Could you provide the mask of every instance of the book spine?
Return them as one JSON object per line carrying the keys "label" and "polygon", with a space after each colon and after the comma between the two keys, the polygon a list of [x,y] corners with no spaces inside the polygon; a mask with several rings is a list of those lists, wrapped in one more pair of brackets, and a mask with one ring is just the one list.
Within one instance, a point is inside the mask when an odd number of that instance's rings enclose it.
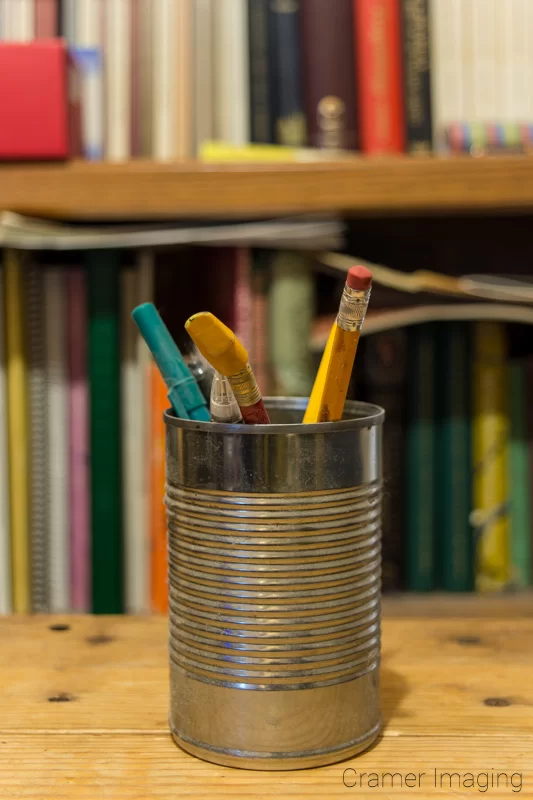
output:
{"label": "book spine", "polygon": [[34,0],[9,0],[4,5],[4,26],[5,33],[3,37],[6,41],[21,42],[29,42],[35,38],[35,26],[36,18],[35,13]]}
{"label": "book spine", "polygon": [[234,312],[235,324],[234,330],[237,336],[244,344],[248,349],[252,340],[252,328],[251,305],[252,301],[251,292],[251,257],[249,249],[244,247],[235,248],[235,275],[234,296],[235,308]]}
{"label": "book spine", "polygon": [[399,153],[404,150],[404,131],[400,15],[400,0],[354,0],[355,48],[360,114],[360,127],[361,149],[368,154]]}
{"label": "book spine", "polygon": [[17,613],[29,613],[31,605],[29,547],[29,492],[28,479],[29,473],[27,407],[27,360],[23,322],[26,314],[23,284],[23,266],[18,251],[6,250],[4,254],[6,338],[7,367],[6,372],[7,383],[9,478],[9,500],[11,531],[12,582],[13,592],[13,611]]}
{"label": "book spine", "polygon": [[308,345],[315,305],[315,283],[308,258],[299,252],[287,251],[278,251],[272,256],[269,301],[269,336],[270,354],[269,358],[272,368],[275,392],[284,396],[308,396],[311,390],[314,378],[311,357]]}
{"label": "book spine", "polygon": [[526,392],[526,368],[523,362],[515,360],[510,362],[509,371],[510,432],[509,466],[511,546],[512,580],[515,586],[523,588],[531,584],[531,509],[530,496],[531,480],[527,428],[527,418],[528,398]]}
{"label": "book spine", "polygon": [[170,161],[176,158],[177,126],[177,100],[178,96],[177,85],[177,47],[178,25],[177,21],[178,7],[175,0],[159,0],[153,7],[152,50],[154,61],[152,76],[153,82],[152,87],[153,97],[152,116],[153,134],[153,154],[156,159],[162,161]]}
{"label": "book spine", "polygon": [[62,269],[46,269],[44,277],[46,368],[47,380],[47,409],[49,440],[48,452],[50,535],[49,559],[50,592],[49,599],[51,613],[64,613],[70,610],[70,558],[68,498],[68,428],[65,423],[68,418],[68,409],[66,379],[66,296],[65,275]]}
{"label": "book spine", "polygon": [[[362,341],[363,373],[366,395],[370,401],[386,409],[386,417],[383,440],[383,481],[384,485],[382,515],[382,575],[384,591],[397,591],[403,588],[405,536],[405,435],[407,419],[406,385],[407,379],[407,335],[404,329],[368,336]],[[361,374],[356,370],[353,375]]]}
{"label": "book spine", "polygon": [[448,591],[469,591],[473,589],[473,537],[469,520],[471,504],[470,407],[470,369],[468,323],[445,323],[437,327],[437,440],[436,463],[436,559],[438,588]]}
{"label": "book spine", "polygon": [[317,0],[304,0],[300,8],[302,58],[304,87],[304,100],[307,120],[308,142],[311,146],[333,149],[357,149],[356,99],[353,36],[353,0],[338,0],[333,4]]}
{"label": "book spine", "polygon": [[3,322],[6,309],[4,291],[4,270],[0,268],[0,341],[0,614],[9,614],[12,608],[10,525],[9,490],[8,429],[7,424],[8,414],[7,402],[6,357],[6,347]]}
{"label": "book spine", "polygon": [[118,256],[116,251],[86,251],[85,259],[88,272],[89,315],[89,351],[91,456],[92,593],[93,613],[121,613],[123,609],[122,576],[120,445],[120,355],[119,332],[119,273]]}
{"label": "book spine", "polygon": [[[177,4],[176,35],[177,59],[176,69],[177,73],[176,78],[176,141],[175,148],[177,159],[187,159],[191,154],[192,143],[191,130],[192,104],[192,47],[191,43],[192,31],[192,0],[175,0]],[[203,102],[202,98],[196,102]]]}
{"label": "book spine", "polygon": [[253,364],[255,376],[263,396],[271,394],[268,349],[268,294],[269,272],[269,257],[265,251],[254,250],[252,261],[252,328],[251,363]]}
{"label": "book spine", "polygon": [[435,483],[434,479],[436,446],[434,369],[435,359],[435,333],[433,325],[429,324],[409,331],[408,350],[409,356],[407,450],[407,589],[413,591],[431,591],[434,587],[434,537],[435,515]]}
{"label": "book spine", "polygon": [[214,13],[213,0],[197,0],[193,5],[193,75],[194,97],[203,99],[193,103],[194,140],[195,154],[198,154],[203,143],[214,139],[214,46]]}
{"label": "book spine", "polygon": [[58,0],[35,0],[35,34],[36,38],[52,38],[58,36]]}
{"label": "book spine", "polygon": [[496,27],[496,6],[499,0],[473,0],[471,29],[473,57],[473,102],[469,121],[484,124],[498,121],[496,110],[496,55],[499,45],[498,41],[499,33]]}
{"label": "book spine", "polygon": [[148,613],[148,603],[146,533],[143,505],[144,443],[141,426],[143,381],[142,368],[137,357],[137,341],[138,333],[131,317],[131,311],[139,302],[139,272],[135,269],[126,269],[121,274],[121,395],[122,495],[124,514],[124,570],[125,608],[128,613]]}
{"label": "book spine", "polygon": [[429,0],[403,0],[402,7],[403,49],[404,101],[405,128],[408,152],[412,154],[427,153],[432,150],[431,64],[429,30]]}
{"label": "book spine", "polygon": [[93,47],[77,47],[72,49],[72,56],[78,68],[81,90],[82,145],[84,157],[88,160],[95,161],[102,160],[104,153],[104,124],[103,101],[103,74],[102,55],[100,49]]}
{"label": "book spine", "polygon": [[461,6],[462,0],[430,0],[430,44],[433,64],[431,73],[432,81],[431,93],[432,99],[434,149],[440,152],[446,151],[445,131],[447,126],[464,120],[468,110],[465,105],[464,96],[463,51],[462,45],[463,35]]}
{"label": "book spine", "polygon": [[499,590],[508,584],[510,576],[509,497],[508,473],[509,447],[509,420],[507,404],[506,338],[504,326],[499,323],[479,322],[474,325],[473,408],[473,495],[474,507],[472,519],[476,529],[476,588],[481,591]]}
{"label": "book spine", "polygon": [[132,21],[130,0],[106,0],[105,35],[105,87],[106,109],[105,113],[106,127],[106,157],[108,161],[123,162],[130,158],[131,122],[131,29]]}
{"label": "book spine", "polygon": [[273,109],[273,85],[271,71],[270,49],[273,44],[270,40],[269,19],[269,0],[248,0],[249,51],[250,87],[250,133],[251,141],[257,143],[270,143],[274,141]]}
{"label": "book spine", "polygon": [[167,388],[154,362],[151,366],[151,390],[152,394],[151,411],[151,439],[150,453],[151,475],[151,604],[153,612],[164,614],[168,612],[168,580],[167,575],[168,569],[166,516],[164,503],[165,485],[165,427],[163,421],[163,413],[168,407]]}
{"label": "book spine", "polygon": [[249,69],[247,0],[225,0],[223,4],[215,1],[215,135],[217,139],[239,146],[246,144],[250,139],[249,126],[250,117],[249,108]]}
{"label": "book spine", "polygon": [[152,0],[137,0],[139,7],[139,38],[138,42],[139,80],[139,120],[138,120],[140,155],[144,158],[153,158],[153,108],[154,102],[152,89],[153,83],[154,58],[153,49],[153,13]]}
{"label": "book spine", "polygon": [[300,0],[270,0],[271,59],[272,69],[273,93],[272,104],[274,121],[275,141],[279,144],[294,147],[303,147],[306,142],[306,120],[303,106],[300,44]]}
{"label": "book spine", "polygon": [[91,577],[90,573],[91,553],[90,528],[89,419],[89,394],[87,368],[87,276],[83,267],[70,268],[67,274],[68,385],[69,425],[69,500],[71,605],[74,612],[85,613],[91,611]]}
{"label": "book spine", "polygon": [[60,5],[60,35],[70,44],[74,44],[77,40],[77,32],[81,26],[79,22],[78,15],[80,11],[80,4],[84,2],[91,2],[91,0],[61,0]]}
{"label": "book spine", "polygon": [[132,158],[141,157],[141,120],[140,116],[141,76],[141,41],[142,31],[141,27],[142,23],[141,14],[141,0],[130,0],[131,6],[131,72],[130,95],[130,154]]}
{"label": "book spine", "polygon": [[47,387],[44,312],[45,305],[43,269],[38,265],[30,264],[26,273],[27,326],[26,331],[28,354],[28,376],[29,432],[31,460],[30,509],[31,582],[32,612],[43,613],[49,612],[49,587],[50,583],[49,566],[50,560],[49,481],[48,420]]}

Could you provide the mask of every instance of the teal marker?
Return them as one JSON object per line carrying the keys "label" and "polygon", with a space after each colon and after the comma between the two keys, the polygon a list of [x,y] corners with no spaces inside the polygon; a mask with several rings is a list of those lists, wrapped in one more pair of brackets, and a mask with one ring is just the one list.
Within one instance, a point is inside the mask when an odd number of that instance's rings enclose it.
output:
{"label": "teal marker", "polygon": [[136,307],[132,312],[132,316],[153,356],[168,389],[168,398],[177,416],[181,418],[203,421],[210,421],[210,414],[205,399],[184,360],[182,355],[155,307],[152,303],[145,303]]}

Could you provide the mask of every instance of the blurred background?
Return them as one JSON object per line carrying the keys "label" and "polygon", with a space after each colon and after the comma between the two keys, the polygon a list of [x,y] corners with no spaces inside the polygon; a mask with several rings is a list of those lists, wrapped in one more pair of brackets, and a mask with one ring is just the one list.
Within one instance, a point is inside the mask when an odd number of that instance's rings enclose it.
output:
{"label": "blurred background", "polygon": [[526,592],[532,581],[533,390],[531,217],[533,209],[533,0],[0,0],[0,470],[0,612],[163,613],[167,610],[163,411],[168,404],[165,388],[129,316],[139,302],[154,301],[182,350],[201,378],[202,362],[182,328],[193,312],[211,309],[244,341],[263,394],[308,395],[339,301],[347,269],[355,262],[370,266],[375,284],[349,396],[383,405],[388,415],[384,431],[383,587],[386,592]]}

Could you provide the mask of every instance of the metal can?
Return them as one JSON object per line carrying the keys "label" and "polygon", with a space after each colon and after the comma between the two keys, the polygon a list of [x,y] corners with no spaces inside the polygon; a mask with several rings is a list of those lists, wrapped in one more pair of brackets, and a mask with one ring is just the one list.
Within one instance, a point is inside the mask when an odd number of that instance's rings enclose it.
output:
{"label": "metal can", "polygon": [[375,740],[381,725],[379,707],[381,495],[381,434],[384,411],[375,405],[347,401],[342,422],[301,425],[306,398],[273,398],[265,400],[272,424],[255,426],[193,422],[165,414],[169,572],[170,724],[173,737],[184,750],[218,764],[259,770],[292,769],[330,764],[363,751]]}

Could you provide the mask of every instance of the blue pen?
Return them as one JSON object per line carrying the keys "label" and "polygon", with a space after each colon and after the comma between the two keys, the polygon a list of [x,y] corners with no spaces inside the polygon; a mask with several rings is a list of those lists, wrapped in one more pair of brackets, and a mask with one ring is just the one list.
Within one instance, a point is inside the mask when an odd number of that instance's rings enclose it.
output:
{"label": "blue pen", "polygon": [[175,342],[155,307],[152,303],[145,303],[136,307],[132,312],[132,316],[153,356],[156,363],[168,388],[168,398],[177,416],[181,418],[203,421],[210,421],[210,413],[205,400],[194,378],[188,368]]}

